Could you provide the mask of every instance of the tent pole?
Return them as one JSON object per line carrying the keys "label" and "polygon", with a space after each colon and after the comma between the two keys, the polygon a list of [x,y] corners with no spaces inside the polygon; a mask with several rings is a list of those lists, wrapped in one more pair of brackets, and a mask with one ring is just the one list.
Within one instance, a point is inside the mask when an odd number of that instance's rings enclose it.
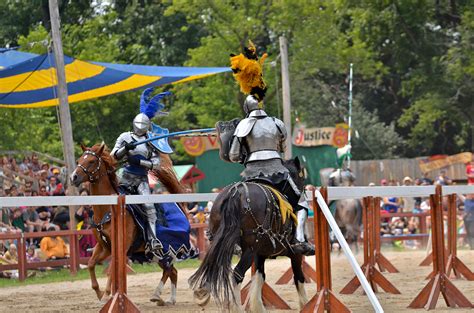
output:
{"label": "tent pole", "polygon": [[[51,28],[53,43],[57,81],[57,92],[59,103],[59,112],[60,122],[63,144],[63,151],[67,172],[67,180],[69,176],[74,170],[75,166],[74,145],[73,141],[71,117],[68,100],[68,96],[65,73],[63,48],[62,45],[60,29],[60,20],[57,0],[49,0],[49,8],[51,23]],[[75,230],[74,208],[70,206],[70,228]],[[65,181],[64,183],[73,194],[78,194],[74,187]]]}
{"label": "tent pole", "polygon": [[283,101],[283,115],[284,123],[287,129],[287,135],[285,155],[285,159],[290,159],[292,156],[292,137],[291,114],[291,103],[290,92],[289,73],[288,52],[287,41],[286,37],[281,36],[283,37],[279,37],[281,64],[282,87]]}

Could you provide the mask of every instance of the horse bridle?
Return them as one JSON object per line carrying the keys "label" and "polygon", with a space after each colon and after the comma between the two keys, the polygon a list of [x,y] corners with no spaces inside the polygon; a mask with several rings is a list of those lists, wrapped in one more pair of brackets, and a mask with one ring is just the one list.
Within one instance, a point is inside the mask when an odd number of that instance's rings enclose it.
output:
{"label": "horse bridle", "polygon": [[92,171],[90,171],[82,165],[83,164],[78,163],[78,167],[80,167],[89,178],[89,182],[92,183],[94,183],[98,181],[98,180],[101,176],[100,174],[95,177],[93,176],[100,171],[100,168],[102,164],[102,158],[94,152],[89,150],[88,150],[84,152],[84,155],[91,155],[97,158],[98,160],[98,164],[96,168]]}

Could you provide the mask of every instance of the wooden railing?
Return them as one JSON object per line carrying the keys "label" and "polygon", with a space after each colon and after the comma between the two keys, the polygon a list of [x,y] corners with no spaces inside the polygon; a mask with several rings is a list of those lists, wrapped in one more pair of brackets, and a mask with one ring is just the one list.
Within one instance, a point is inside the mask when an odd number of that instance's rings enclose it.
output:
{"label": "wooden railing", "polygon": [[[0,233],[0,240],[8,240],[17,242],[18,259],[18,263],[14,264],[0,264],[0,271],[11,270],[18,270],[19,280],[22,281],[27,277],[27,271],[48,267],[67,266],[72,275],[76,275],[79,268],[79,264],[87,264],[90,257],[80,257],[79,244],[79,237],[83,235],[93,235],[92,229],[86,230],[65,230],[59,231],[37,232],[13,233],[12,232]],[[69,245],[69,258],[55,260],[51,259],[37,262],[28,262],[26,255],[27,243],[30,239],[46,237],[57,237],[55,236],[68,237]],[[208,224],[194,223],[190,227],[197,230],[197,247],[200,252],[200,258],[203,258],[207,250],[207,239],[205,234]]]}

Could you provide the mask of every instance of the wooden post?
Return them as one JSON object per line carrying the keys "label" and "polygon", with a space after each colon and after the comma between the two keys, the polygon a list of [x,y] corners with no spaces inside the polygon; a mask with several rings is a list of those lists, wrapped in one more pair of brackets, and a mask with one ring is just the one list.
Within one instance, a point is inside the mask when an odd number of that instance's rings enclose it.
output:
{"label": "wooden post", "polygon": [[440,293],[442,294],[448,307],[453,307],[472,308],[474,306],[450,280],[446,273],[443,223],[442,200],[442,190],[440,185],[437,185],[435,194],[430,196],[431,209],[432,237],[433,274],[428,283],[409,305],[409,308],[424,308],[428,310],[435,309]]}
{"label": "wooden post", "polygon": [[[363,198],[364,207],[363,210],[366,211],[363,215],[364,231],[364,263],[361,267],[374,292],[377,292],[377,284],[386,292],[394,294],[400,294],[399,290],[383,276],[381,272],[375,267],[376,261],[376,245],[377,239],[380,235],[380,222],[376,223],[376,219],[381,217],[373,211],[375,207],[378,211],[381,208],[376,204],[381,202],[378,198],[368,197]],[[360,281],[356,275],[341,291],[342,294],[351,294],[355,292],[360,285]],[[385,263],[382,264],[386,266]]]}
{"label": "wooden post", "polygon": [[[351,312],[336,296],[332,290],[331,268],[330,257],[329,229],[328,224],[317,202],[313,190],[314,229],[315,233],[315,242],[316,250],[315,254],[316,260],[316,276],[317,292],[302,309],[301,312],[322,312],[324,311],[342,313]],[[320,191],[327,203],[327,190],[324,186]]]}
{"label": "wooden post", "polygon": [[120,195],[118,199],[118,205],[112,206],[111,235],[112,248],[111,269],[110,274],[112,294],[113,295],[100,311],[102,313],[119,313],[138,313],[139,311],[138,307],[130,300],[127,294],[127,286],[126,282],[127,278],[127,267],[126,244],[125,240],[126,228],[125,213],[126,215],[125,195]]}
{"label": "wooden post", "polygon": [[22,234],[18,234],[17,243],[18,241],[18,248],[17,246],[18,252],[18,265],[19,277],[19,281],[23,281],[26,279],[27,275],[27,271],[26,267],[27,263],[26,252],[26,241],[24,237],[24,233],[20,233]]}
{"label": "wooden post", "polygon": [[68,230],[72,233],[69,237],[69,253],[70,271],[71,275],[76,275],[79,266],[77,248],[78,244],[77,240],[77,236],[75,235],[74,230]]}
{"label": "wooden post", "polygon": [[448,211],[448,255],[446,267],[446,273],[449,278],[452,269],[455,278],[459,279],[463,276],[468,280],[474,280],[474,274],[457,256],[457,214],[456,195],[452,194],[448,196],[448,204],[449,202]]}
{"label": "wooden post", "polygon": [[285,155],[285,159],[291,159],[292,155],[292,137],[291,114],[291,99],[290,94],[289,71],[288,52],[287,41],[286,37],[281,36],[283,37],[279,37],[281,64],[282,85],[283,113],[283,121],[285,125],[287,130],[287,134]]}
{"label": "wooden post", "polygon": [[[61,136],[63,147],[63,153],[66,165],[67,172],[67,176],[73,172],[75,168],[74,141],[73,140],[72,127],[70,111],[68,100],[68,95],[64,62],[64,58],[61,35],[60,28],[60,18],[57,0],[49,0],[49,9],[51,24],[51,29],[53,44],[55,63],[57,83],[56,91],[59,104],[59,115],[61,131]],[[69,206],[70,228],[72,230],[76,229],[75,216],[75,206]],[[77,195],[77,190],[73,185],[62,182],[68,186],[70,195]]]}

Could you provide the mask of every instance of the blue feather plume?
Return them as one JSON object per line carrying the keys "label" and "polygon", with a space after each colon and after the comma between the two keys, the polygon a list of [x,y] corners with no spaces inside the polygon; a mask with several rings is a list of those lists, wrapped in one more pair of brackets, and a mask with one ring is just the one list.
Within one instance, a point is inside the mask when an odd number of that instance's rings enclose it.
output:
{"label": "blue feather plume", "polygon": [[140,112],[145,114],[146,115],[151,119],[155,116],[157,112],[161,111],[165,106],[159,101],[163,98],[172,94],[171,92],[167,91],[154,96],[150,100],[151,93],[152,93],[154,89],[153,87],[147,89],[142,93],[140,101]]}

